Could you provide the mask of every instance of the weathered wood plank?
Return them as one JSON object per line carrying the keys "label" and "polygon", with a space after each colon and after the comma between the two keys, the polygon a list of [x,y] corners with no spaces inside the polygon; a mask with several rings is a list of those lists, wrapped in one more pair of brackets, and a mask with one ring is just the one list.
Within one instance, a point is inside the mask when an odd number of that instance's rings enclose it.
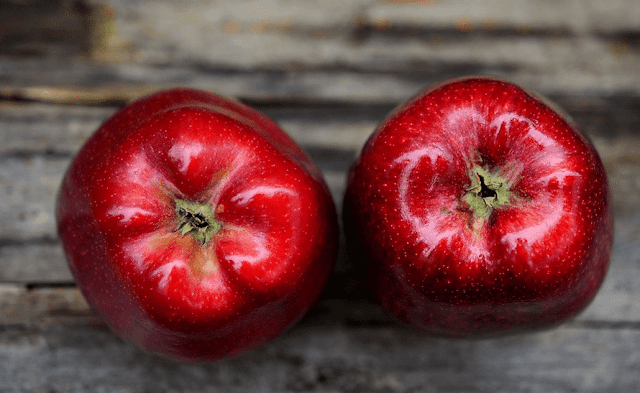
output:
{"label": "weathered wood plank", "polygon": [[392,1],[358,0],[347,3],[331,0],[320,2],[299,2],[294,5],[284,0],[263,1],[209,2],[166,0],[155,2],[154,7],[120,0],[93,0],[87,1],[55,0],[43,4],[28,2],[2,4],[0,21],[5,26],[2,41],[5,53],[32,56],[38,55],[61,56],[72,54],[101,53],[118,54],[117,58],[165,57],[204,48],[213,41],[220,42],[233,35],[263,35],[295,36],[317,41],[335,37],[360,42],[374,34],[409,36],[420,29],[448,35],[478,33],[489,35],[546,36],[615,34],[637,31],[640,27],[637,16],[640,10],[633,0],[609,1],[606,6],[597,1],[552,1],[541,4],[533,0],[495,1],[479,7],[471,0],[457,1],[453,4],[430,1]]}
{"label": "weathered wood plank", "polygon": [[57,240],[49,240],[35,239],[30,241],[0,244],[0,283],[6,282],[26,284],[41,283],[51,284],[62,283],[72,283],[73,279],[69,270],[64,253],[61,246]]}
{"label": "weathered wood plank", "polygon": [[[0,96],[49,102],[76,103],[96,103],[125,102],[160,89],[175,87],[192,87],[217,92],[225,96],[245,98],[255,100],[333,100],[366,103],[395,103],[406,99],[425,86],[444,78],[460,75],[460,71],[453,73],[443,72],[437,75],[429,72],[407,75],[359,72],[338,69],[309,71],[256,70],[248,71],[212,67],[169,65],[159,67],[135,63],[96,63],[85,60],[64,61],[5,58],[0,64]],[[489,73],[490,69],[480,68],[466,69],[465,73]],[[634,85],[626,83],[625,87]]]}
{"label": "weathered wood plank", "polygon": [[86,325],[103,324],[90,308],[79,291],[72,284],[61,287],[36,287],[32,289],[24,285],[0,283],[0,326],[45,327],[75,325]]}
{"label": "weathered wood plank", "polygon": [[42,105],[44,104],[5,101],[0,103],[0,155],[53,154],[74,154],[94,131],[109,117],[116,111],[118,107],[96,107],[61,105]]}
{"label": "weathered wood plank", "polygon": [[84,1],[64,0],[53,0],[49,1],[30,1],[24,2],[6,1],[0,2],[0,26],[2,26],[2,33],[0,37],[0,53],[5,55],[26,56],[45,56],[68,57],[77,56],[90,50],[92,31],[97,26],[92,26],[90,11]]}
{"label": "weathered wood plank", "polygon": [[567,94],[572,95],[594,94],[599,95],[631,94],[640,96],[640,70],[636,67],[637,59],[624,70],[602,66],[595,70],[571,68],[561,65],[548,72],[530,68],[514,69],[488,64],[459,64],[454,61],[428,67],[418,66],[409,71],[360,71],[331,66],[320,70],[277,70],[269,69],[243,70],[224,67],[180,64],[174,63],[158,66],[141,63],[96,63],[82,59],[64,61],[5,58],[0,64],[0,97],[5,97],[50,102],[75,103],[122,103],[160,89],[175,87],[191,87],[214,91],[226,96],[258,101],[274,100],[297,101],[301,100],[394,104],[404,101],[429,85],[449,78],[472,74],[482,74],[506,78],[547,95]]}
{"label": "weathered wood plank", "polygon": [[595,0],[546,1],[542,3],[534,0],[496,1],[486,3],[480,6],[472,0],[459,0],[452,3],[432,1],[392,0],[385,0],[370,3],[367,14],[371,20],[389,20],[398,23],[410,24],[418,21],[424,25],[440,27],[453,25],[463,31],[504,29],[512,29],[523,35],[529,33],[556,34],[564,32],[578,34],[593,32],[634,30],[640,28],[640,22],[634,17],[640,10],[637,3],[630,0],[613,1],[606,4]]}
{"label": "weathered wood plank", "polygon": [[160,67],[129,63],[95,63],[85,60],[63,62],[51,60],[20,59],[6,58],[0,64],[0,97],[4,97],[51,102],[74,103],[123,103],[160,89],[175,87],[190,87],[213,91],[226,96],[262,100],[280,99],[285,100],[339,100],[365,103],[372,102],[394,103],[406,99],[417,92],[420,88],[438,80],[433,74],[411,75],[373,74],[338,70],[322,71],[289,72],[268,70],[240,71],[236,70],[170,65]]}
{"label": "weathered wood plank", "polygon": [[19,157],[0,157],[0,199],[3,203],[0,207],[0,220],[3,224],[0,228],[0,238],[4,241],[20,241],[28,239],[50,239],[55,238],[55,229],[54,210],[55,198],[63,176],[71,158],[32,156]]}
{"label": "weathered wood plank", "polygon": [[348,326],[330,318],[296,326],[274,341],[236,358],[208,365],[182,365],[163,360],[142,352],[102,328],[70,327],[40,331],[4,328],[0,335],[0,391],[135,392],[148,391],[301,392],[468,392],[525,393],[569,392],[626,393],[634,391],[640,383],[639,331],[631,329],[589,329],[566,326],[550,331],[515,337],[479,341],[451,340],[426,337],[400,326]]}
{"label": "weathered wood plank", "polygon": [[[137,61],[158,64],[196,61],[242,68],[332,66],[338,65],[363,69],[400,70],[412,66],[453,60],[473,64],[507,64],[547,69],[563,67],[580,68],[590,65],[606,64],[610,67],[628,60],[620,58],[619,51],[624,50],[603,38],[603,33],[614,37],[620,33],[640,30],[640,6],[631,0],[616,1],[604,8],[598,1],[546,2],[543,6],[531,1],[496,2],[479,7],[471,1],[458,1],[455,5],[433,2],[403,3],[372,1],[356,1],[346,4],[340,1],[302,2],[293,6],[287,1],[218,3],[191,2],[187,10],[181,1],[162,1],[154,7],[118,0],[99,2],[102,9],[109,10],[110,19],[102,19],[108,26],[101,45],[97,44],[93,54],[99,58],[133,59]],[[626,55],[634,58],[633,50]]]}
{"label": "weathered wood plank", "polygon": [[[532,31],[555,31],[580,33],[604,31],[631,30],[640,28],[640,22],[634,18],[640,10],[637,3],[632,0],[614,0],[605,5],[595,0],[548,1],[543,4],[533,0],[493,1],[480,7],[472,0],[458,0],[452,3],[441,3],[436,1],[394,0],[356,0],[345,3],[338,0],[329,0],[322,2],[299,2],[295,5],[285,0],[258,1],[253,0],[230,3],[200,3],[193,1],[189,9],[185,10],[185,3],[178,0],[164,0],[154,9],[148,9],[140,4],[131,4],[125,0],[100,0],[92,3],[111,8],[117,13],[113,17],[117,20],[128,16],[132,19],[150,17],[167,19],[170,15],[180,14],[186,21],[191,19],[196,24],[206,21],[224,23],[230,20],[243,24],[278,24],[284,27],[278,31],[284,34],[296,32],[296,26],[308,26],[316,28],[339,27],[345,25],[355,28],[364,21],[372,21],[383,30],[386,24],[381,22],[432,26],[436,28],[448,28],[464,31],[479,29],[491,30],[502,26],[516,30],[522,35]],[[461,20],[469,21],[470,26],[460,26]],[[252,32],[260,33],[259,26],[253,26]],[[117,14],[126,11],[126,15]]]}
{"label": "weathered wood plank", "polygon": [[283,0],[262,2],[244,1],[229,3],[165,0],[148,7],[146,3],[117,0],[70,1],[58,0],[43,7],[28,3],[5,4],[0,21],[6,22],[1,38],[0,94],[47,100],[126,100],[162,87],[179,85],[194,86],[250,98],[298,97],[368,101],[394,101],[406,99],[420,87],[451,76],[482,73],[504,76],[545,92],[640,92],[640,39],[640,7],[635,0],[618,0],[603,7],[599,0],[539,3],[531,0],[498,1],[478,7],[470,0],[449,3],[431,2],[394,2],[363,0],[346,3],[337,0],[291,4]]}

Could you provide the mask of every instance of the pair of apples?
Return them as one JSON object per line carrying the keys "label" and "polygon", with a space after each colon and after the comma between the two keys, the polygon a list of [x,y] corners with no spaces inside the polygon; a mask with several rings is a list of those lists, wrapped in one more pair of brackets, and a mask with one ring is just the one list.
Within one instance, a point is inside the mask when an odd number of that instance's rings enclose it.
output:
{"label": "pair of apples", "polygon": [[[321,173],[305,152],[270,119],[243,104],[206,92],[178,88],[145,97],[121,109],[88,140],[73,161],[63,181],[57,204],[58,229],[74,278],[87,301],[116,333],[149,352],[180,361],[207,362],[230,357],[271,340],[298,320],[316,302],[334,265],[338,246],[338,222],[335,207]],[[373,133],[350,170],[344,202],[344,224],[352,261],[365,267],[375,300],[400,320],[429,333],[459,337],[497,335],[551,326],[577,314],[593,299],[607,272],[614,227],[606,175],[597,151],[572,122],[537,97],[504,80],[474,77],[445,82],[423,92],[392,113]]]}

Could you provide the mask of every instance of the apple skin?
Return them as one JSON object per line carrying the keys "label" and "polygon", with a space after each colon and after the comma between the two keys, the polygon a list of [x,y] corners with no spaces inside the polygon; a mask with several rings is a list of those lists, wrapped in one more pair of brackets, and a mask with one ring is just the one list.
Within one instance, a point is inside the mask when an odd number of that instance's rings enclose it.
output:
{"label": "apple skin", "polygon": [[78,153],[65,176],[58,196],[57,217],[59,233],[74,279],[88,302],[115,332],[142,349],[173,360],[188,362],[209,362],[231,357],[273,339],[302,317],[318,298],[337,258],[338,230],[336,208],[319,170],[303,150],[270,119],[243,104],[210,93],[187,89],[161,91],[124,107],[98,129]]}
{"label": "apple skin", "polygon": [[430,334],[454,337],[487,337],[551,327],[576,315],[591,302],[604,279],[608,267],[613,234],[613,221],[607,179],[603,165],[595,149],[570,120],[539,98],[509,82],[486,77],[469,77],[444,82],[424,91],[390,114],[370,137],[350,170],[344,201],[343,219],[351,258],[366,271],[372,294],[382,307],[401,321]]}

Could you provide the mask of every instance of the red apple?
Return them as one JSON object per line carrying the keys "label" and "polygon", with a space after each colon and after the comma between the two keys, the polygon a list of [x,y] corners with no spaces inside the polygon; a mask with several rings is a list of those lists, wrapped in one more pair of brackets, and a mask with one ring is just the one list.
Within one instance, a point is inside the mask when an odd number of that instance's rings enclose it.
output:
{"label": "red apple", "polygon": [[318,298],[337,256],[337,219],[333,202],[320,172],[307,155],[274,122],[243,104],[201,91],[178,89],[160,92],[133,103],[120,110],[91,137],[76,156],[63,181],[57,205],[58,231],[78,286],[89,303],[115,332],[147,351],[175,360],[205,362],[230,357],[274,338],[300,318]]}
{"label": "red apple", "polygon": [[389,116],[370,137],[350,171],[344,203],[344,214],[347,237],[354,257],[363,260],[369,273],[373,295],[385,309],[402,321],[433,334],[462,337],[494,335],[551,326],[575,315],[590,303],[603,281],[608,267],[613,231],[610,195],[603,165],[594,147],[567,118],[530,93],[508,82],[487,78],[466,78],[438,85],[419,94]]}

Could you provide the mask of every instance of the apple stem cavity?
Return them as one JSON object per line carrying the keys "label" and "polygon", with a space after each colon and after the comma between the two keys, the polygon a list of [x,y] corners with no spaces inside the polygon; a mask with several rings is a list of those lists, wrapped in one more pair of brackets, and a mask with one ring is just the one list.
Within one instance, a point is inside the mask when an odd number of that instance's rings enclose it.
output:
{"label": "apple stem cavity", "polygon": [[510,197],[510,186],[506,179],[497,173],[493,173],[482,167],[476,166],[470,172],[471,185],[466,191],[464,198],[476,217],[480,218],[484,218],[489,216],[493,210],[509,203]]}
{"label": "apple stem cavity", "polygon": [[197,241],[203,245],[207,244],[222,227],[220,223],[215,220],[213,209],[207,204],[202,204],[181,199],[175,199],[175,208],[178,224],[174,232],[181,231],[181,236],[190,235],[194,237]]}

